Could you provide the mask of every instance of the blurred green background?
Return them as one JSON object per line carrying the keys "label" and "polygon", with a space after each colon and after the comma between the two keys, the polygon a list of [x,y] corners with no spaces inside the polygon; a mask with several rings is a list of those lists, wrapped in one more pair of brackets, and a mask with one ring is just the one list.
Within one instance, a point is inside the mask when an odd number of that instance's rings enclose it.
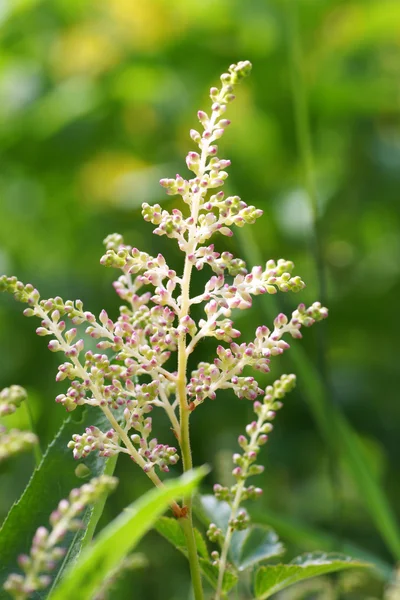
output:
{"label": "blurred green background", "polygon": [[[151,235],[152,228],[140,219],[141,202],[173,204],[158,185],[159,178],[188,173],[183,159],[190,148],[189,129],[197,126],[196,110],[208,107],[208,90],[230,63],[247,58],[253,62],[253,74],[237,91],[237,100],[229,109],[232,124],[220,145],[220,154],[233,160],[226,190],[263,209],[265,215],[254,225],[215,242],[249,261],[281,257],[293,260],[307,287],[301,294],[256,299],[253,310],[237,316],[245,340],[260,323],[270,324],[277,311],[322,298],[330,309],[329,321],[306,331],[303,341],[293,341],[293,354],[275,360],[272,376],[293,370],[298,374],[299,387],[287,400],[264,455],[267,469],[258,482],[264,489],[263,501],[254,508],[259,518],[276,526],[288,548],[288,555],[317,548],[368,552],[383,563],[380,575],[326,580],[295,598],[383,598],[383,575],[400,557],[400,535],[396,522],[400,512],[398,333],[397,313],[400,277],[400,2],[394,0],[54,0],[1,0],[0,117],[0,271],[36,285],[44,297],[81,298],[88,309],[116,314],[119,303],[110,283],[116,274],[99,266],[104,236],[115,231],[123,234],[127,242],[152,254],[162,251],[176,269],[182,261],[173,241]],[[59,356],[47,352],[46,341],[34,335],[35,322],[23,318],[21,307],[11,297],[0,297],[0,388],[15,383],[27,387],[43,448],[51,439],[66,414],[53,400],[62,388],[54,382]],[[229,480],[230,458],[238,436],[251,414],[251,405],[228,394],[197,409],[192,420],[195,463],[210,462],[215,468],[207,483]],[[153,533],[141,545],[150,557],[150,567],[125,579],[114,598],[137,598],[175,600],[188,597],[186,561]],[[11,460],[0,467],[0,520],[26,484],[33,465],[30,455]],[[117,469],[121,483],[107,510],[109,518],[148,487],[147,479],[122,458]],[[24,412],[6,420],[9,425],[27,426]],[[160,423],[159,439],[171,442],[167,424]],[[210,358],[213,345],[203,345],[198,360]]]}

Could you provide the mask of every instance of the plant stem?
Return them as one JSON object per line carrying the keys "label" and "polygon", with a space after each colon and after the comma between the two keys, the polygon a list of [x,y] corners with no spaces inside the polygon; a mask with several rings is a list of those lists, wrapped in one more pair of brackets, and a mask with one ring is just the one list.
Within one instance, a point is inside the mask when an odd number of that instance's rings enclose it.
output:
{"label": "plant stem", "polygon": [[188,552],[188,558],[190,566],[191,580],[195,600],[203,600],[204,596],[199,562],[194,534],[192,515],[191,498],[189,511],[186,517],[180,519],[181,526],[185,535]]}
{"label": "plant stem", "polygon": [[[231,541],[234,530],[228,523],[228,527],[226,535],[224,541],[221,553],[219,564],[219,570],[217,588],[216,593],[215,600],[220,600],[222,596],[222,591],[224,576],[227,564],[227,559]],[[238,510],[240,506],[241,498],[245,482],[243,479],[238,485],[232,507],[230,516],[230,520],[236,518]]]}
{"label": "plant stem", "polygon": [[26,410],[31,431],[36,435],[37,439],[37,443],[33,445],[33,452],[35,460],[36,467],[39,466],[43,457],[42,451],[40,445],[39,437],[37,433],[30,404],[29,403],[29,398],[26,398],[25,403]]}
{"label": "plant stem", "polygon": [[[143,470],[146,463],[134,446],[127,433],[119,424],[112,412],[108,407],[102,405],[102,397],[97,385],[91,382],[90,388],[100,407],[106,417],[123,442],[129,453],[133,459]],[[48,317],[45,311],[37,304],[37,308],[42,318],[53,333],[56,338],[59,342],[64,351],[69,349],[61,333]],[[78,357],[72,355],[71,360],[80,375],[81,379],[86,381],[88,374]],[[156,487],[163,488],[163,483],[153,469],[148,471],[144,471]],[[181,509],[177,503],[173,501],[170,505],[175,515],[181,515]]]}
{"label": "plant stem", "polygon": [[[301,36],[298,19],[298,9],[296,5],[286,0],[286,16],[288,32],[288,51],[295,130],[300,160],[303,173],[305,190],[309,200],[312,217],[312,231],[311,238],[317,276],[319,300],[326,306],[326,276],[322,246],[321,223],[321,215],[315,178],[315,169],[308,104]],[[319,348],[318,355],[320,372],[326,386],[328,386],[326,359],[326,350],[325,329],[323,326],[318,329],[317,338]]]}
{"label": "plant stem", "polygon": [[[182,454],[183,466],[185,472],[193,467],[190,443],[189,420],[190,412],[186,395],[186,377],[187,361],[185,335],[182,335],[178,347],[179,356],[178,365],[178,376],[177,389],[180,405],[180,445]],[[203,600],[203,593],[200,568],[193,528],[192,501],[192,496],[188,496],[184,500],[187,513],[180,521],[186,540],[193,589],[195,600]]]}
{"label": "plant stem", "polygon": [[[100,406],[103,412],[114,429],[118,434],[120,438],[123,442],[133,460],[143,469],[145,465],[145,461],[133,445],[128,435],[120,425],[110,410],[107,406]],[[145,473],[157,488],[162,488],[164,484],[163,483],[153,469],[151,469]],[[175,501],[171,502],[171,507],[175,515],[179,515],[181,513],[181,509]]]}
{"label": "plant stem", "polygon": [[[178,344],[178,361],[177,394],[179,400],[180,414],[180,445],[182,454],[183,468],[185,472],[191,469],[193,465],[191,452],[189,423],[190,411],[187,400],[186,387],[187,358],[186,345],[186,333],[181,333]],[[192,509],[192,497],[188,496],[184,501],[187,511],[185,516],[180,521],[186,540],[193,589],[195,600],[203,600],[203,593],[200,568],[194,535]],[[186,255],[182,285],[180,321],[189,313],[189,307],[190,281],[192,266]],[[194,238],[191,242],[191,247],[195,247]]]}
{"label": "plant stem", "polygon": [[[286,16],[288,32],[288,49],[294,119],[299,155],[303,173],[305,190],[309,199],[312,216],[312,225],[311,240],[317,277],[319,299],[325,305],[327,304],[326,291],[326,273],[323,254],[321,228],[321,215],[315,178],[315,170],[306,83],[301,35],[299,21],[298,8],[286,1]],[[332,414],[332,393],[328,375],[327,352],[326,327],[323,323],[318,329],[316,337],[318,352],[318,368],[324,387],[327,401],[328,418]],[[340,484],[337,467],[337,453],[328,448],[329,456],[329,468],[336,515],[334,520],[337,525],[341,520]]]}
{"label": "plant stem", "polygon": [[[187,382],[187,369],[188,353],[186,345],[186,334],[183,330],[179,336],[178,347],[178,371],[176,383],[180,410],[180,445],[184,471],[190,470],[193,466],[191,453],[189,424],[190,410],[187,400],[186,386]],[[181,281],[181,289],[179,317],[179,322],[183,325],[183,319],[189,315],[190,307],[190,283],[193,264],[188,257],[196,251],[197,243],[197,223],[202,200],[202,193],[200,189],[191,199],[191,212],[192,224],[189,229],[187,243],[185,250],[185,259],[183,275]],[[203,600],[203,594],[200,567],[194,535],[192,509],[192,495],[184,499],[186,507],[186,516],[180,520],[186,539],[192,581],[195,600]],[[199,167],[197,175],[200,180],[205,174],[210,141],[206,141],[202,147]],[[208,129],[213,130],[217,117],[214,111]]]}
{"label": "plant stem", "polygon": [[[228,554],[234,529],[228,522],[228,526],[222,548],[219,564],[219,571],[217,588],[215,600],[219,600],[223,597],[222,594],[223,581],[227,563]],[[246,480],[248,474],[249,462],[243,468],[242,478],[238,483],[236,489],[235,497],[232,504],[230,517],[229,520],[231,522],[236,518],[241,502]],[[265,421],[269,408],[269,404],[264,404],[263,408],[258,418],[256,428],[251,435],[249,443],[249,448],[251,448],[255,445],[260,432],[261,428]]]}

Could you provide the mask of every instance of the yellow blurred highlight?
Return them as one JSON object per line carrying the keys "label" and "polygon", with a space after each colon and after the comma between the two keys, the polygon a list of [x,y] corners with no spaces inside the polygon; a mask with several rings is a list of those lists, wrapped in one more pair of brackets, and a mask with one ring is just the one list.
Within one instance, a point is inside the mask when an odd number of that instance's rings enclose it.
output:
{"label": "yellow blurred highlight", "polygon": [[51,61],[55,75],[62,78],[80,74],[94,76],[102,73],[115,65],[128,50],[132,49],[148,52],[156,52],[174,42],[191,27],[205,28],[226,26],[231,17],[228,0],[221,0],[217,4],[212,0],[197,0],[188,4],[186,0],[177,0],[172,3],[168,0],[101,0],[93,4],[93,10],[89,20],[62,32],[54,44],[51,55]]}
{"label": "yellow blurred highlight", "polygon": [[185,28],[184,21],[175,14],[173,3],[162,0],[105,0],[102,9],[113,22],[118,29],[118,37],[122,36],[125,44],[141,50],[157,50],[163,47],[169,42],[175,42],[177,37]]}
{"label": "yellow blurred highlight", "polygon": [[380,43],[394,43],[400,46],[400,3],[396,0],[381,0],[381,2],[364,4],[357,2],[348,2],[338,6],[328,14],[320,30],[318,58],[320,62],[325,56],[338,52],[344,55],[350,54],[359,48]]}
{"label": "yellow blurred highlight", "polygon": [[105,152],[96,156],[89,162],[84,165],[81,171],[79,179],[84,199],[89,203],[115,204],[119,204],[119,187],[124,177],[137,171],[141,171],[148,166],[144,161],[138,159],[127,153],[119,152]]}
{"label": "yellow blurred highlight", "polygon": [[57,40],[52,50],[51,61],[54,74],[58,77],[64,78],[79,74],[85,74],[91,76],[97,75],[107,70],[115,65],[120,57],[120,52],[118,48],[105,33],[99,30],[89,23],[85,23],[65,31]]}

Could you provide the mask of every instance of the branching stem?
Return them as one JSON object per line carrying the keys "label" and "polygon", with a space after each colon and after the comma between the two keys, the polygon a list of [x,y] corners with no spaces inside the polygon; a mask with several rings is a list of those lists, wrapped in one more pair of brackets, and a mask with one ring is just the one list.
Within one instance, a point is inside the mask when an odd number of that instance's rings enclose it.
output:
{"label": "branching stem", "polygon": [[[106,417],[123,442],[133,460],[143,469],[146,463],[134,446],[125,430],[121,427],[109,408],[103,403],[101,394],[96,385],[91,382],[90,389]],[[68,351],[68,347],[61,333],[42,308],[38,304],[37,307],[40,315],[59,342],[64,351]],[[88,374],[77,356],[71,356],[70,358],[83,382],[88,379]],[[150,469],[146,474],[156,487],[163,487],[163,483],[154,471],[154,469]],[[175,515],[180,515],[181,509],[176,502],[172,502],[171,507]]]}
{"label": "branching stem", "polygon": [[[230,525],[237,516],[241,504],[242,496],[245,486],[245,482],[248,475],[248,464],[243,470],[242,478],[237,484],[235,496],[231,508],[231,512],[226,534],[223,542],[219,564],[219,571],[217,589],[215,597],[215,600],[221,600],[223,597],[223,580],[227,565],[227,559],[230,546],[232,540],[232,536],[235,530],[233,526]],[[261,428],[265,420],[265,416],[268,411],[269,406],[265,404],[258,418],[254,433],[251,434],[249,444],[250,449],[256,443]]]}
{"label": "branching stem", "polygon": [[[223,544],[219,564],[219,569],[217,589],[216,593],[215,600],[220,600],[222,597],[223,591],[222,591],[224,575],[226,570],[228,554],[232,538],[235,529],[228,524],[226,535]],[[243,479],[238,485],[233,503],[231,509],[230,520],[236,518],[240,505],[245,483]]]}

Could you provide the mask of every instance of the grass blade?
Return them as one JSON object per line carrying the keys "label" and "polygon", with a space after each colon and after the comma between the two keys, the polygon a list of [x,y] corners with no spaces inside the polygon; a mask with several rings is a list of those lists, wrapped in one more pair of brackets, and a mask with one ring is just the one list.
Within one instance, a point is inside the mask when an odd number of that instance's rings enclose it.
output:
{"label": "grass blade", "polygon": [[[49,446],[39,466],[34,472],[22,496],[12,507],[0,531],[0,589],[10,573],[18,571],[17,558],[20,553],[29,553],[33,536],[39,526],[46,526],[50,515],[62,498],[67,498],[72,488],[80,486],[83,482],[76,474],[76,465],[83,464],[87,467],[91,477],[96,477],[104,473],[109,466],[104,458],[91,454],[84,460],[74,461],[67,445],[74,433],[82,431],[89,425],[94,425],[102,429],[107,428],[108,423],[101,411],[87,407],[82,411],[78,410],[68,417]],[[105,501],[103,499],[100,508],[89,507],[84,511],[82,518],[85,528],[75,533],[68,534],[63,545],[67,550],[66,558],[59,563],[51,574],[53,584],[69,563],[75,561],[80,552],[88,527],[91,531],[96,525]],[[36,592],[36,598],[45,598],[48,594],[48,589]]]}
{"label": "grass blade", "polygon": [[151,528],[157,519],[168,507],[171,501],[178,497],[187,496],[196,488],[199,482],[208,472],[208,468],[203,467],[186,473],[178,479],[167,481],[164,487],[152,489],[131,505],[121,514],[102,530],[91,546],[82,553],[78,562],[68,571],[58,587],[51,596],[51,600],[69,600],[78,596],[80,600],[90,600],[103,581],[136,545],[144,534]]}

